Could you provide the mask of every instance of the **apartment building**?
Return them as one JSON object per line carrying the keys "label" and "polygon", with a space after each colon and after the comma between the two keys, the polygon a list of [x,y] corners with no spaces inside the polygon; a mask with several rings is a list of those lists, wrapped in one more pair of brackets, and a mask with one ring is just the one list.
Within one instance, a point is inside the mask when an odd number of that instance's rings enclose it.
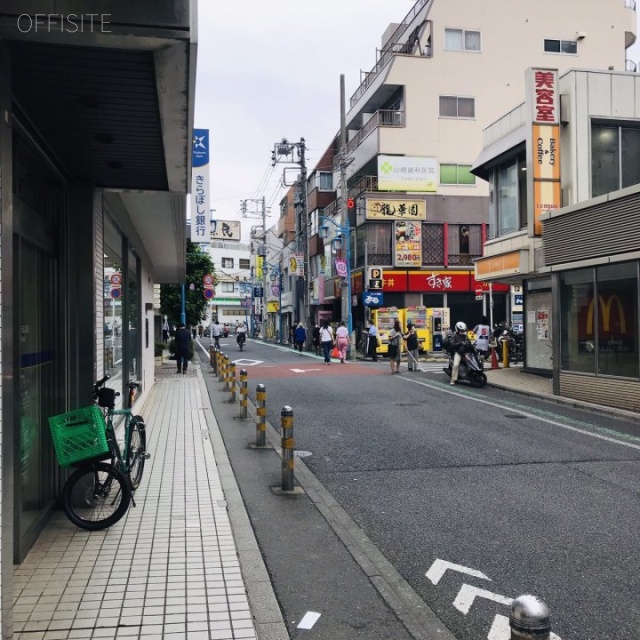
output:
{"label": "apartment building", "polygon": [[[487,184],[470,171],[482,148],[482,129],[524,95],[524,69],[532,66],[557,68],[562,72],[574,66],[622,71],[633,66],[625,54],[636,38],[636,13],[634,0],[545,0],[515,3],[510,0],[418,0],[400,23],[391,25],[385,33],[372,70],[361,73],[361,83],[348,101],[346,118],[347,136],[346,154],[337,156],[334,168],[334,188],[339,186],[341,167],[346,173],[347,193],[337,193],[344,204],[352,197],[355,206],[348,212],[352,233],[351,289],[354,321],[361,324],[368,313],[362,303],[366,285],[366,267],[382,267],[384,306],[404,306],[450,307],[451,317],[472,323],[489,310],[488,284],[475,278],[472,262],[481,256],[483,244],[497,233],[488,216],[491,195]],[[512,298],[508,284],[492,283],[493,319],[510,320]],[[341,297],[328,245],[323,246],[330,281],[324,284],[325,297],[318,309],[337,314],[340,307],[326,297],[328,290]],[[326,207],[324,215],[337,214],[341,205],[337,202]],[[318,212],[310,211],[309,230],[316,229]],[[310,248],[317,252],[316,239],[311,235]]]}
{"label": "apartment building", "polygon": [[484,245],[484,257],[475,262],[476,278],[485,281],[506,281],[523,286],[526,345],[525,368],[535,371],[553,372],[554,394],[640,411],[640,228],[637,221],[640,204],[640,100],[640,75],[630,72],[572,70],[559,77],[554,69],[529,69],[526,100],[485,128],[485,145],[472,171],[486,180],[491,193],[490,222],[497,235]]}

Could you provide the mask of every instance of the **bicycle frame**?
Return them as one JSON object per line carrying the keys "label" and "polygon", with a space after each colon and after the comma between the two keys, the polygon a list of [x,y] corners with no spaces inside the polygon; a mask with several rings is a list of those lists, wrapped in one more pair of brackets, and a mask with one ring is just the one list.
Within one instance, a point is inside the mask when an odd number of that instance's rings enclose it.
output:
{"label": "bicycle frame", "polygon": [[[133,414],[131,408],[121,409],[109,408],[105,417],[106,417],[106,422],[107,438],[113,458],[117,461],[117,466],[121,468],[127,474],[129,469],[127,460],[129,456],[129,436]],[[124,444],[122,450],[117,441],[116,431],[113,422],[113,417],[119,415],[125,416],[124,427]]]}

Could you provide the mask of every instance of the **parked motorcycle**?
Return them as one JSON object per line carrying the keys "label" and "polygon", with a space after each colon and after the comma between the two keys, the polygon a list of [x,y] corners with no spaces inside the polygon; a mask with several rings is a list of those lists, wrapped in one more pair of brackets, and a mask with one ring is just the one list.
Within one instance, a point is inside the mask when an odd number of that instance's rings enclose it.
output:
{"label": "parked motorcycle", "polygon": [[[484,362],[473,345],[469,343],[463,355],[459,368],[458,377],[458,381],[468,381],[472,387],[480,388],[486,386],[487,378],[484,372]],[[454,353],[450,352],[448,366],[442,369],[451,378],[454,358]]]}

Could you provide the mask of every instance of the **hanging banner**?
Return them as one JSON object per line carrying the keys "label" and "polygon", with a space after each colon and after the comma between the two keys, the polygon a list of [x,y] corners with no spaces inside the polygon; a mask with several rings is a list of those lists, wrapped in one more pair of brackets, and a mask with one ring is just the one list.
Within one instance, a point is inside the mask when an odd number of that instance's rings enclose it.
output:
{"label": "hanging banner", "polygon": [[290,264],[290,275],[295,276],[304,277],[304,253],[296,253],[292,254],[289,260]]}
{"label": "hanging banner", "polygon": [[422,226],[420,222],[398,221],[394,223],[394,243],[395,247],[394,266],[399,267],[414,267],[421,266],[422,262],[422,241],[421,234]]}
{"label": "hanging banner", "polygon": [[210,222],[210,193],[209,170],[209,129],[194,129],[192,144],[192,180],[190,205],[191,221],[191,242],[202,244],[209,244],[211,235]]}
{"label": "hanging banner", "polygon": [[347,263],[345,258],[335,258],[335,267],[337,276],[346,280],[347,276]]}

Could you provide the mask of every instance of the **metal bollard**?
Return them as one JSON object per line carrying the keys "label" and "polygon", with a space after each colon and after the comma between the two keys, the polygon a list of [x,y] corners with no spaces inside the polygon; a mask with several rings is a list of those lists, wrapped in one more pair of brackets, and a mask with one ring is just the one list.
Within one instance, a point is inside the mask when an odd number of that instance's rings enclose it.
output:
{"label": "metal bollard", "polygon": [[258,384],[256,390],[256,399],[257,403],[256,412],[256,447],[264,447],[266,444],[266,389],[264,384]]}
{"label": "metal bollard", "polygon": [[511,632],[510,640],[549,640],[551,634],[550,613],[548,607],[541,599],[536,596],[525,594],[517,598],[512,602],[509,623]]}
{"label": "metal bollard", "polygon": [[225,375],[224,388],[226,391],[230,391],[231,375],[231,371],[232,363],[227,356],[225,367]]}
{"label": "metal bollard", "polygon": [[509,368],[509,341],[505,339],[502,343],[503,355],[503,368]]}
{"label": "metal bollard", "polygon": [[247,370],[241,368],[240,373],[240,419],[247,419],[248,395],[248,375]]}
{"label": "metal bollard", "polygon": [[229,380],[230,402],[235,404],[236,398],[236,366],[235,362],[231,362],[229,370]]}
{"label": "metal bollard", "polygon": [[213,374],[217,376],[217,363],[218,365],[217,351],[214,346],[210,346],[210,352],[211,366],[213,370]]}
{"label": "metal bollard", "polygon": [[281,438],[282,460],[282,491],[293,491],[294,487],[294,454],[293,423],[293,409],[289,406],[284,406],[281,410]]}
{"label": "metal bollard", "polygon": [[219,354],[218,367],[218,380],[221,382],[225,381],[224,380],[223,374],[224,372],[224,355],[221,351]]}

